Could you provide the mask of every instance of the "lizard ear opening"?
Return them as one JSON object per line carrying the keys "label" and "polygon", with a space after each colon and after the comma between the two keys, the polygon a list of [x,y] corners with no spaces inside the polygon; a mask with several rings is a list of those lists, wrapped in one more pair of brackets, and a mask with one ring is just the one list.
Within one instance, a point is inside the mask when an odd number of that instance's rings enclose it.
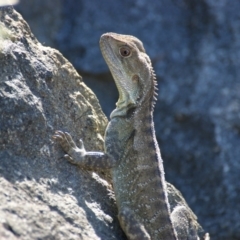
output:
{"label": "lizard ear opening", "polygon": [[132,81],[137,84],[138,82],[139,84],[139,77],[136,73],[134,76],[133,74]]}

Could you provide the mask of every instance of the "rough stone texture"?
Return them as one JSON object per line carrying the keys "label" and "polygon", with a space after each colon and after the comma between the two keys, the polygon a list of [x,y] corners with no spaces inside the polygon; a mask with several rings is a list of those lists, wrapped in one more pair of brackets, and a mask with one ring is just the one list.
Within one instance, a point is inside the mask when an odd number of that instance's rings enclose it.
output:
{"label": "rough stone texture", "polygon": [[[141,0],[134,1],[122,0],[112,2],[107,0],[80,1],[76,0],[49,1],[45,0],[34,1],[22,0],[18,8],[26,18],[40,40],[61,50],[79,71],[103,73],[107,71],[107,67],[102,59],[98,46],[99,37],[102,33],[110,31],[135,35],[143,41],[147,51],[152,58],[159,82],[159,99],[155,113],[155,122],[157,134],[165,164],[166,178],[180,189],[190,205],[199,218],[204,228],[211,233],[212,239],[224,239],[228,240],[240,238],[240,203],[239,199],[240,145],[240,30],[240,1],[214,0],[161,0],[157,1]],[[92,75],[86,74],[85,81],[96,93],[99,98],[105,113],[109,114],[116,98],[115,86],[108,80],[104,82],[105,75]],[[42,20],[49,23],[47,28],[43,28]]]}
{"label": "rough stone texture", "polygon": [[56,129],[61,129],[71,132],[75,139],[80,136],[85,140],[86,149],[92,149],[101,150],[103,146],[103,136],[107,121],[93,92],[83,83],[81,78],[72,66],[58,51],[41,45],[32,34],[28,26],[21,16],[10,7],[0,9],[0,149],[0,239],[110,239],[126,239],[119,226],[116,216],[116,210],[110,185],[95,173],[84,171],[70,164],[62,157],[64,153],[59,146],[52,143],[51,137]]}

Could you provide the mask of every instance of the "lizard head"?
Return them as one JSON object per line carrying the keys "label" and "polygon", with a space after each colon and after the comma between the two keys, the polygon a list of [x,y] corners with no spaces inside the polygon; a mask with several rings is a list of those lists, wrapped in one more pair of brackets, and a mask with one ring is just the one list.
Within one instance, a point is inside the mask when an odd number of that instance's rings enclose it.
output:
{"label": "lizard head", "polygon": [[149,97],[149,101],[153,97],[155,81],[154,80],[154,74],[152,68],[151,62],[148,56],[145,52],[145,50],[141,41],[135,37],[128,35],[122,35],[114,33],[106,33],[101,36],[100,41],[100,48],[103,56],[111,72],[116,84],[119,94],[119,98],[116,104],[116,108],[111,114],[110,118],[118,116],[126,116],[130,110],[134,110],[135,109],[142,104],[145,99]]}

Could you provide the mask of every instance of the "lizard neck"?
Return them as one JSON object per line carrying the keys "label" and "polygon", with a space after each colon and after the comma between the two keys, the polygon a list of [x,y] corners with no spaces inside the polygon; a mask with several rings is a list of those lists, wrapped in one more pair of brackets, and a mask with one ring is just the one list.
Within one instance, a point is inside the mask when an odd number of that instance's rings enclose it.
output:
{"label": "lizard neck", "polygon": [[140,100],[136,109],[134,112],[134,117],[133,115],[134,121],[135,129],[141,130],[145,130],[145,128],[151,128],[154,132],[154,128],[153,115],[154,109],[157,98],[157,83],[155,74],[152,68],[150,78],[147,82],[148,82],[150,86],[147,92],[142,97]]}

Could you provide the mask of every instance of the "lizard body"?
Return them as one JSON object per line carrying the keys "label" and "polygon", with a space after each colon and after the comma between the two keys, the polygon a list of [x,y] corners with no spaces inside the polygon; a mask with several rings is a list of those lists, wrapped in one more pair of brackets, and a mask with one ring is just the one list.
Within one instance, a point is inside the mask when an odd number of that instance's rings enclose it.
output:
{"label": "lizard body", "polygon": [[155,75],[149,58],[145,51],[142,42],[133,36],[123,35],[112,33],[108,33],[101,36],[100,43],[100,48],[103,56],[112,74],[119,92],[119,99],[116,104],[116,108],[110,115],[110,120],[105,133],[105,152],[86,152],[82,143],[79,149],[72,139],[70,134],[57,131],[53,137],[55,140],[59,141],[63,148],[68,154],[64,156],[71,162],[80,166],[95,169],[99,168],[104,169],[110,168],[112,172],[113,184],[118,210],[118,217],[122,228],[130,240],[171,240],[184,239],[195,240],[199,239],[194,226],[189,219],[189,211],[184,207],[176,207],[171,214],[168,200],[166,184],[164,174],[163,164],[155,134],[153,119],[153,114],[156,92],[156,86]]}

